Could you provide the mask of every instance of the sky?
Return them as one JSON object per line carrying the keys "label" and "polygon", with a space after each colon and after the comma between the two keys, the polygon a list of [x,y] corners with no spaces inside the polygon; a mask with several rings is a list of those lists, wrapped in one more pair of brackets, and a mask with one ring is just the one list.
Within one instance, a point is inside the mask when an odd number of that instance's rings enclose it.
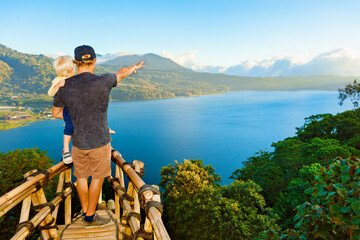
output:
{"label": "sky", "polygon": [[[77,45],[87,44],[93,46],[96,52],[102,54],[124,52],[140,54],[153,53],[170,58],[182,65],[197,70],[220,72],[237,72],[243,74],[254,72],[259,75],[279,60],[288,60],[291,66],[308,63],[317,59],[325,53],[341,52],[346,55],[342,62],[348,62],[349,58],[356,61],[355,66],[360,66],[359,46],[360,41],[359,20],[360,1],[308,0],[208,0],[154,1],[150,0],[128,1],[70,1],[66,0],[58,1],[19,1],[15,0],[9,1],[0,0],[0,43],[20,52],[51,55],[57,53],[73,55],[73,50]],[[288,70],[282,68],[280,72],[290,74]],[[264,69],[256,72],[259,67]]]}

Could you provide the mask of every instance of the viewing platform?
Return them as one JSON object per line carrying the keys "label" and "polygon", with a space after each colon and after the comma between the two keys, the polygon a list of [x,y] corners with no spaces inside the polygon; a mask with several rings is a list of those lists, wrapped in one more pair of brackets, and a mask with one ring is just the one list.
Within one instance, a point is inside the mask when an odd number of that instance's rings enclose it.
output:
{"label": "viewing platform", "polygon": [[120,232],[126,232],[126,229],[121,229],[123,231],[120,231],[121,226],[118,221],[114,221],[115,215],[111,211],[107,209],[97,210],[96,213],[100,216],[106,218],[110,218],[109,214],[112,214],[112,221],[105,226],[100,226],[92,228],[84,228],[81,218],[74,219],[74,221],[69,225],[58,225],[58,236],[61,236],[61,239],[74,240],[95,240],[99,239],[100,240],[104,239],[109,240],[114,240],[121,239],[119,236]]}
{"label": "viewing platform", "polygon": [[[100,197],[98,207],[96,213],[101,217],[110,218],[111,222],[107,225],[90,228],[84,228],[81,215],[77,216],[73,216],[71,205],[71,195],[76,189],[76,183],[71,183],[71,167],[61,162],[46,170],[40,171],[34,170],[24,174],[25,182],[9,192],[0,197],[0,217],[12,209],[22,201],[22,206],[19,223],[16,231],[11,240],[24,239],[38,230],[41,234],[41,239],[47,240],[50,239],[74,239],[78,240],[105,239],[146,239],[165,240],[170,238],[164,225],[161,218],[163,208],[161,202],[159,187],[155,185],[147,185],[141,178],[144,173],[144,163],[134,160],[133,163],[129,163],[124,160],[119,152],[112,150],[112,160],[115,164],[115,177],[109,176],[106,178],[114,190],[114,205],[110,211]],[[57,186],[56,192],[52,201],[47,201],[43,188],[56,176],[59,176]],[[65,225],[56,225],[60,202],[64,202],[64,207]],[[30,219],[30,210],[35,210],[35,215]],[[129,182],[126,189],[124,175],[128,178]]]}

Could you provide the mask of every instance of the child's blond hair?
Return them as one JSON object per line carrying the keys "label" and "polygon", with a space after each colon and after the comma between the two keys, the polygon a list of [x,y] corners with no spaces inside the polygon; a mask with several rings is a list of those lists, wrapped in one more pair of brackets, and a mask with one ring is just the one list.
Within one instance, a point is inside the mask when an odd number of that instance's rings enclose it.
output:
{"label": "child's blond hair", "polygon": [[73,58],[69,56],[63,56],[56,58],[53,63],[53,66],[55,70],[57,76],[52,82],[52,86],[49,88],[48,93],[49,96],[54,96],[58,90],[60,86],[59,85],[62,80],[63,83],[65,79],[71,77],[74,73],[75,69],[75,65],[73,62]]}
{"label": "child's blond hair", "polygon": [[63,56],[56,58],[53,63],[53,66],[58,77],[64,77],[68,78],[68,77],[72,76],[75,69],[75,65],[73,62],[73,58],[69,56]]}

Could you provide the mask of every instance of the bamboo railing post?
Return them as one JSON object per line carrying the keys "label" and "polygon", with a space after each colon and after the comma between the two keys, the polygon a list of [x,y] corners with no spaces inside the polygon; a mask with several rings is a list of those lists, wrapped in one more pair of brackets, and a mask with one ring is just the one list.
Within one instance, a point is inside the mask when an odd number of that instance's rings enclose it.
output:
{"label": "bamboo railing post", "polygon": [[23,200],[23,201],[19,223],[26,221],[28,221],[30,215],[31,201],[32,196],[31,195],[29,196]]}
{"label": "bamboo railing post", "polygon": [[[38,195],[38,199],[39,199],[41,204],[47,203],[46,197],[44,191],[42,187],[41,189],[35,193]],[[43,225],[49,224],[52,220],[53,222],[53,218],[51,214],[47,214],[43,222],[46,223]],[[57,230],[55,229],[50,229],[48,230],[52,239],[58,237]]]}
{"label": "bamboo railing post", "polygon": [[[31,201],[32,196],[30,195],[23,200],[21,212],[20,216],[19,223],[26,221],[28,221],[30,215]],[[38,170],[33,170],[24,174],[24,179],[27,179],[29,176],[30,175],[36,172]]]}
{"label": "bamboo railing post", "polygon": [[[138,191],[135,187],[133,190],[134,204],[134,211],[138,213],[140,213],[140,204],[138,196]],[[135,167],[135,171],[140,174],[141,169],[141,165],[143,168],[144,164],[142,162],[135,160],[134,159],[133,163]]]}
{"label": "bamboo railing post", "polygon": [[[65,225],[72,223],[71,222],[71,194],[70,194],[66,197],[65,202]],[[71,182],[71,168],[65,171],[65,183]]]}
{"label": "bamboo railing post", "polygon": [[[35,227],[44,222],[44,220],[47,216],[51,214],[51,208],[48,206],[46,206],[40,210],[40,212],[35,215],[30,221]],[[24,239],[29,235],[29,231],[26,227],[22,227],[11,239],[12,240],[20,240]],[[56,196],[51,202],[54,206],[58,206],[59,204],[62,200],[60,196]],[[63,192],[65,197],[66,197],[71,194],[72,190],[69,186],[68,189],[67,187]],[[37,200],[35,196],[33,199],[35,203],[39,200],[38,199]],[[44,239],[49,239],[49,237],[45,238],[44,238],[44,234],[43,237]]]}
{"label": "bamboo railing post", "polygon": [[[135,205],[135,200],[136,202],[135,195],[135,189],[130,180],[129,182],[127,192],[128,195],[134,198],[134,207]],[[133,229],[132,227],[133,232],[136,232],[140,227],[140,221],[138,219],[130,218],[130,221],[133,221]],[[128,216],[130,212],[133,212],[133,207],[130,207],[130,209],[126,209],[126,217]],[[131,206],[130,203],[129,201],[129,206]],[[126,201],[128,200],[123,200]]]}
{"label": "bamboo railing post", "polygon": [[[151,207],[148,212],[148,215],[154,230],[155,235],[159,239],[165,240],[166,239],[170,239],[170,236],[169,236],[163,223],[161,218],[161,214],[159,212],[155,207]],[[145,183],[136,173],[129,165],[123,165],[125,162],[120,153],[116,151],[112,151],[112,157],[116,164],[122,166],[124,170],[130,178],[131,182],[135,185],[137,189],[140,189]],[[145,199],[152,199],[153,195],[152,191],[149,190],[144,192],[142,194]]]}
{"label": "bamboo railing post", "polygon": [[[161,196],[158,194],[154,194],[152,200],[153,201],[161,202]],[[159,236],[161,235],[160,231],[162,230],[160,229],[156,229],[160,232],[158,234],[154,234],[155,239],[154,237],[155,240],[158,238],[156,236],[158,235]],[[157,211],[160,216],[161,216],[161,214],[159,210],[153,208],[151,209]],[[156,188],[157,188],[158,192],[159,191],[159,187],[156,185],[151,185]]]}
{"label": "bamboo railing post", "polygon": [[[132,233],[134,233],[140,229],[140,225],[139,227],[138,222],[139,221],[136,217],[132,216],[132,218],[131,216],[128,223],[127,223],[130,227]],[[127,216],[132,210],[132,209],[129,203],[126,199],[123,199],[122,203],[123,207],[123,212],[125,212],[125,216]],[[114,191],[117,193],[119,197],[124,194],[120,189],[116,189],[119,183],[113,182],[113,188],[117,190]],[[110,182],[112,179],[112,177],[108,175],[107,180]],[[122,224],[127,224],[125,223],[124,223],[121,221]]]}
{"label": "bamboo railing post", "polygon": [[[116,193],[115,191],[115,220],[117,220],[117,222],[120,218],[120,208],[119,197]],[[123,175],[122,171],[119,166],[115,164],[116,168],[115,166],[115,178],[120,179],[120,172],[121,170],[121,175]],[[120,181],[120,186],[121,184],[121,179]],[[123,181],[123,176],[122,179]]]}
{"label": "bamboo railing post", "polygon": [[[134,199],[134,212],[140,214],[140,203],[138,194],[138,190],[134,187],[133,188],[133,195],[132,195]],[[142,162],[135,160],[134,159],[133,164],[135,167],[135,171],[139,174],[140,174],[141,168],[145,167],[144,166],[144,164]],[[136,239],[143,240],[143,238],[141,237],[139,237]],[[138,225],[140,228],[140,221],[138,221]]]}
{"label": "bamboo railing post", "polygon": [[130,182],[132,181],[129,181],[128,186],[127,193],[128,195],[133,197],[134,195],[134,187],[132,183]]}
{"label": "bamboo railing post", "polygon": [[[37,206],[37,205],[41,204],[41,202],[38,196],[37,192],[36,192],[32,194],[32,200],[33,206]],[[42,230],[41,232],[43,239],[48,240],[46,239],[50,239],[50,234],[48,230]],[[44,226],[46,223],[41,221],[40,226]]]}
{"label": "bamboo railing post", "polygon": [[[134,186],[133,188],[133,192],[132,196],[134,199],[134,209],[133,211],[139,214],[140,214],[140,204],[138,195],[138,191]],[[133,163],[135,167],[135,171],[140,174],[141,164],[141,162],[136,160],[134,160]],[[138,225],[140,228],[140,221],[138,221]],[[143,167],[143,162],[142,165]]]}
{"label": "bamboo railing post", "polygon": [[[152,233],[153,232],[153,228],[150,220],[147,215],[145,221],[144,226],[144,230],[149,233]],[[154,240],[158,239],[157,238],[155,234],[154,235]]]}
{"label": "bamboo railing post", "polygon": [[[41,193],[40,191],[42,191],[43,194],[43,190],[42,188],[37,191],[33,193],[32,194],[31,198],[32,200],[33,206],[36,206],[40,204],[44,203],[40,197]],[[42,230],[41,232],[43,239],[48,240],[46,239],[50,239],[50,232],[47,230]],[[30,180],[34,177],[29,177],[29,175],[30,175],[37,172],[37,170],[35,169],[25,174],[24,177],[26,177],[26,180]],[[46,225],[46,222],[41,222],[40,226],[42,226]],[[46,203],[46,198],[45,201]]]}
{"label": "bamboo railing post", "polygon": [[[131,224],[129,223],[131,229],[133,233],[139,230],[140,228],[140,221],[136,218],[131,217],[130,220]],[[130,202],[125,199],[122,201],[125,202],[126,200],[127,204],[124,206],[130,206],[125,208],[123,212],[124,213],[123,215],[127,218],[129,214],[130,213],[131,213],[133,209],[132,208],[130,204]],[[134,188],[133,184],[130,180],[128,184],[127,194],[132,197],[134,198],[134,203],[135,205]]]}
{"label": "bamboo railing post", "polygon": [[[62,172],[61,174],[60,172],[58,183],[56,192],[62,192],[64,181],[64,172]],[[59,204],[58,206],[56,206],[52,214],[52,216],[54,219],[54,223],[51,225],[55,225],[56,223],[57,216],[59,208]]]}

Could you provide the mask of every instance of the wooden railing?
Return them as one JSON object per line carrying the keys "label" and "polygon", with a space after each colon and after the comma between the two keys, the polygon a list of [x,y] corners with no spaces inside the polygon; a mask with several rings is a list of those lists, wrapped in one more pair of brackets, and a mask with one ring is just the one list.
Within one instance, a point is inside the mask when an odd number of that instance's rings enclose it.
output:
{"label": "wooden railing", "polygon": [[[22,201],[22,208],[20,218],[20,223],[16,233],[11,239],[24,239],[34,231],[37,226],[43,227],[42,228],[41,232],[43,239],[58,238],[57,230],[53,228],[48,229],[48,227],[55,226],[59,203],[64,200],[65,202],[65,223],[71,223],[71,194],[73,190],[71,183],[71,169],[62,162],[60,162],[47,170],[38,172],[34,170],[24,175],[26,181],[22,184],[4,195],[0,199],[0,217],[10,210]],[[43,188],[49,180],[60,174],[57,189],[57,196],[49,203],[47,203]],[[31,204],[32,203],[34,207],[39,206],[43,208],[30,220],[29,219]],[[66,187],[63,191],[64,179],[64,172],[65,174]]]}
{"label": "wooden railing", "polygon": [[[71,181],[71,168],[61,162],[47,170],[38,172],[35,170],[24,175],[26,181],[22,184],[4,195],[0,197],[0,217],[2,216],[22,201],[22,206],[19,223],[16,233],[11,239],[24,239],[28,236],[33,233],[37,227],[40,231],[43,239],[59,239],[59,232],[56,226],[56,221],[60,202],[64,201],[65,221],[65,225],[72,224],[71,195],[74,190],[74,185]],[[115,177],[108,176],[107,179],[115,191],[115,210],[114,219],[118,230],[121,234],[117,235],[119,239],[125,239],[130,237],[133,239],[170,239],[161,218],[162,210],[159,188],[155,185],[146,185],[141,178],[144,168],[144,163],[135,160],[132,164],[128,163],[124,160],[119,152],[113,150],[112,155],[112,161],[116,164]],[[59,174],[59,179],[55,196],[52,201],[47,202],[43,188],[47,183]],[[39,210],[37,214],[29,220],[31,205],[32,204],[33,208]],[[129,180],[127,191],[125,187],[124,174]],[[140,222],[145,219],[144,224]],[[145,216],[140,215],[145,212]],[[143,207],[144,211],[140,210]]]}
{"label": "wooden railing", "polygon": [[[115,180],[110,177],[107,178],[110,182],[115,190],[116,195],[115,198],[115,203],[120,203],[123,207],[123,212],[122,225],[125,226],[127,221],[131,229],[132,236],[136,239],[138,234],[142,236],[153,232],[155,233],[155,239],[170,239],[170,238],[165,228],[161,218],[162,208],[159,189],[156,185],[146,185],[144,181],[141,178],[142,172],[144,165],[142,162],[134,160],[132,165],[128,163],[124,160],[119,152],[113,150],[112,159],[116,164],[116,169]],[[140,222],[139,217],[141,208],[145,209],[146,218],[144,226],[144,229],[140,229]],[[124,173],[130,180],[127,191],[125,191],[124,178]],[[115,211],[115,217],[120,220],[120,206],[116,206]],[[134,202],[133,207],[132,208],[130,202]]]}

